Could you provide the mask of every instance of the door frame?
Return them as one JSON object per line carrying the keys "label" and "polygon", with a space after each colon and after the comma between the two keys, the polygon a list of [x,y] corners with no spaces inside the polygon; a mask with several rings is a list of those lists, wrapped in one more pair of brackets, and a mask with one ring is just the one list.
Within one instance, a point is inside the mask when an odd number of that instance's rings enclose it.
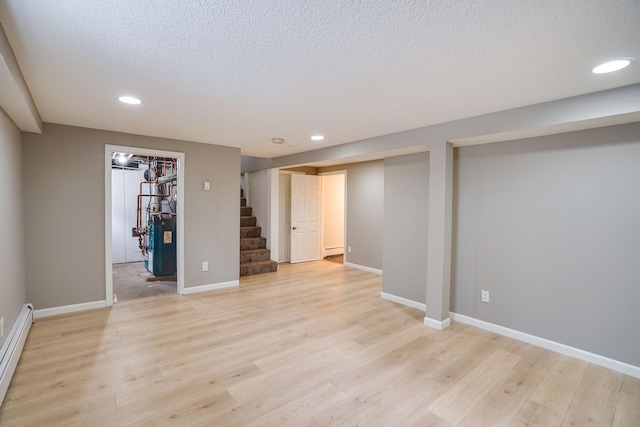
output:
{"label": "door frame", "polygon": [[[288,171],[280,171],[278,176],[279,182],[285,177],[288,177],[288,200],[287,198],[287,194],[280,191],[280,184],[278,187],[278,246],[277,262],[281,263],[290,263],[290,235],[291,231],[290,220],[291,193],[290,189],[291,185],[291,176],[292,172]],[[289,222],[285,221],[284,230],[281,229],[280,224],[280,215],[288,216]],[[284,232],[284,246],[280,246],[280,234]],[[284,204],[285,212],[281,211],[280,206],[283,201],[284,198]],[[289,203],[286,203],[287,199]]]}
{"label": "door frame", "polygon": [[185,214],[184,193],[184,176],[185,154],[181,152],[176,152],[161,150],[105,144],[105,221],[105,282],[106,306],[113,306],[113,283],[112,260],[112,199],[111,170],[112,152],[132,152],[136,154],[163,157],[175,158],[177,161],[177,170],[178,174],[177,183],[177,191],[179,196],[177,202],[177,212],[178,210],[177,227],[177,294],[184,294],[184,220]]}

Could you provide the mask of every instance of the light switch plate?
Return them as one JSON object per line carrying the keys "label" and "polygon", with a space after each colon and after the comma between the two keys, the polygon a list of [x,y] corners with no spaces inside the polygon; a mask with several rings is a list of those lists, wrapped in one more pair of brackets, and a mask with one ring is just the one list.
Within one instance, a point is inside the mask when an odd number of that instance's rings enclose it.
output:
{"label": "light switch plate", "polygon": [[204,187],[204,191],[210,191],[211,187],[211,183],[209,181],[205,181],[203,187]]}

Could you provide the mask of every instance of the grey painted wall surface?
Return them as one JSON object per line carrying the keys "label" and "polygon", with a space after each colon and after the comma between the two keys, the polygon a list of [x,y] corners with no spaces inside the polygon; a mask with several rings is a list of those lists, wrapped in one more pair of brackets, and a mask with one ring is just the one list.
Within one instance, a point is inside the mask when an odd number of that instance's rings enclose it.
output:
{"label": "grey painted wall surface", "polygon": [[270,163],[270,159],[250,156],[246,156],[242,155],[241,158],[241,173],[249,172],[269,168]]}
{"label": "grey painted wall surface", "polygon": [[[2,275],[0,282],[0,317],[4,317],[6,333],[10,330],[22,306],[26,302],[25,268],[23,236],[22,171],[21,135],[19,130],[0,108],[0,158],[4,164],[0,169],[0,181],[2,185],[2,211],[0,225],[0,270]],[[6,339],[6,335],[0,341],[0,345]]]}
{"label": "grey painted wall surface", "polygon": [[424,304],[426,299],[427,250],[429,189],[429,152],[420,153],[388,158],[384,160],[384,222],[383,245],[383,292]]}
{"label": "grey painted wall surface", "polygon": [[[26,274],[28,299],[38,309],[105,300],[104,148],[106,144],[185,152],[185,287],[190,287],[238,280],[239,268],[239,215],[240,153],[239,149],[183,141],[141,136],[45,123],[43,134],[23,134],[24,194],[26,258],[30,262]],[[209,261],[209,272],[201,272],[201,261]],[[203,191],[203,181],[211,181],[211,192]]]}
{"label": "grey painted wall surface", "polygon": [[[452,311],[572,346],[640,367],[640,308],[640,123],[525,140],[456,149],[454,201],[454,230],[451,307]],[[491,291],[491,302],[486,304],[479,302],[482,288]]]}
{"label": "grey painted wall surface", "polygon": [[347,213],[346,236],[345,246],[349,246],[353,249],[351,254],[345,254],[347,262],[380,270],[384,267],[382,261],[384,194],[384,164],[383,160],[369,162],[357,163],[319,168],[318,173],[340,170],[347,170],[346,182],[347,202],[346,209]]}
{"label": "grey painted wall surface", "polygon": [[249,181],[249,197],[248,204],[252,209],[253,216],[255,216],[257,221],[257,225],[261,227],[261,236],[267,239],[267,248],[271,248],[270,235],[270,217],[269,184],[269,170],[265,169],[254,172],[248,173]]}

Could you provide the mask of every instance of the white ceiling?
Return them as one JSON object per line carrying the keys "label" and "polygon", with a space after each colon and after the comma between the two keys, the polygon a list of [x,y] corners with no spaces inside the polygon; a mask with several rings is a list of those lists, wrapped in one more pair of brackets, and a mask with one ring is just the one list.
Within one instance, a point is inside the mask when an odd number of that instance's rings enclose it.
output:
{"label": "white ceiling", "polygon": [[[610,75],[593,75],[590,68],[608,59],[620,57],[640,58],[640,0],[438,0],[302,1],[158,0],[154,1],[0,0],[0,19],[39,112],[44,122],[57,123],[240,147],[243,154],[271,158],[478,115],[583,94],[640,82],[640,63],[621,71]],[[122,94],[139,96],[144,102],[139,106],[123,105],[116,100]],[[308,138],[317,132],[326,136],[325,142],[315,143]],[[273,137],[285,138],[286,145],[271,144]]]}

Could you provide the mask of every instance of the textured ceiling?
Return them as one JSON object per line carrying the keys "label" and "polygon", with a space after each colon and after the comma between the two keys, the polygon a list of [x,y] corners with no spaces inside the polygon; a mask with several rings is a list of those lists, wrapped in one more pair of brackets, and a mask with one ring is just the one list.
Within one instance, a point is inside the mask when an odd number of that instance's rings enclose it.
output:
{"label": "textured ceiling", "polygon": [[[640,82],[640,63],[612,75],[594,75],[589,70],[599,63],[614,57],[640,57],[640,0],[487,0],[255,1],[166,0],[162,1],[0,0],[0,19],[43,121],[239,147],[245,155],[275,157],[443,122]],[[141,106],[129,106],[117,102],[118,95],[132,94],[144,100]],[[323,143],[310,142],[309,137],[317,132],[327,136]],[[279,146],[270,143],[272,137],[284,137],[286,144]]]}

